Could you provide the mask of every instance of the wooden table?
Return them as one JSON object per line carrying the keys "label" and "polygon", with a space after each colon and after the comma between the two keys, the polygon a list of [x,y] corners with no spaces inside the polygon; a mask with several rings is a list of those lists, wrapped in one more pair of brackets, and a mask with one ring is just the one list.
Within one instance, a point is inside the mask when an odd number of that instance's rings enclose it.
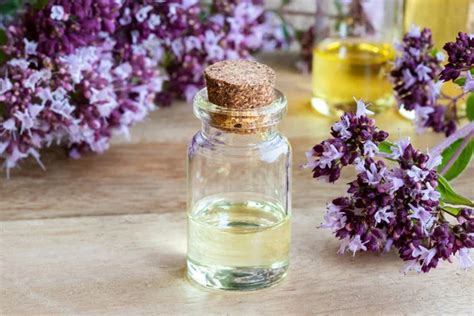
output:
{"label": "wooden table", "polygon": [[[403,264],[395,252],[382,256],[371,254],[336,256],[338,242],[329,231],[315,228],[322,220],[326,204],[331,198],[344,194],[347,182],[354,176],[353,172],[344,173],[339,184],[331,186],[313,180],[309,172],[298,167],[305,160],[304,151],[327,136],[331,120],[318,115],[309,108],[310,78],[296,73],[283,55],[265,60],[278,70],[278,86],[289,97],[289,113],[280,127],[290,139],[294,149],[293,229],[290,273],[286,280],[276,287],[252,293],[209,291],[193,285],[185,279],[185,155],[187,142],[199,127],[199,121],[193,117],[190,105],[181,102],[154,112],[146,122],[134,128],[131,142],[115,138],[109,151],[102,155],[90,155],[80,160],[67,159],[62,151],[49,151],[42,156],[49,171],[43,172],[32,162],[25,163],[21,170],[13,171],[11,180],[0,179],[0,314],[47,314],[52,313],[75,314],[244,314],[299,314],[327,313],[346,314],[473,313],[473,271],[459,271],[456,264],[442,263],[439,268],[427,274],[402,275],[399,271]],[[396,135],[411,135],[415,144],[423,148],[437,142],[442,136],[429,134],[422,138],[415,136],[411,124],[390,111],[378,117],[379,125]],[[465,195],[473,197],[472,181],[474,166],[453,184]]]}

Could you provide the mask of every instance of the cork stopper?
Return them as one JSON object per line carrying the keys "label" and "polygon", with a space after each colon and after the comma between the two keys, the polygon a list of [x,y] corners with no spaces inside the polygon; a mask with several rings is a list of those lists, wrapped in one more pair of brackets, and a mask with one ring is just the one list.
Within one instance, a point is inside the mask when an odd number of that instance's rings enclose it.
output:
{"label": "cork stopper", "polygon": [[254,61],[240,60],[234,60],[232,61],[221,61],[207,67],[204,72],[206,83],[209,101],[217,105],[233,109],[249,109],[271,104],[274,98],[275,73],[272,68]]}
{"label": "cork stopper", "polygon": [[256,128],[267,118],[242,114],[247,110],[256,109],[271,104],[275,98],[275,72],[269,67],[254,61],[240,60],[234,60],[232,61],[222,61],[207,67],[204,72],[206,83],[208,100],[212,103],[230,110],[243,111],[241,115],[233,115],[213,113],[211,116],[210,124],[220,129],[226,130],[231,132],[243,134],[262,132],[267,128]]}

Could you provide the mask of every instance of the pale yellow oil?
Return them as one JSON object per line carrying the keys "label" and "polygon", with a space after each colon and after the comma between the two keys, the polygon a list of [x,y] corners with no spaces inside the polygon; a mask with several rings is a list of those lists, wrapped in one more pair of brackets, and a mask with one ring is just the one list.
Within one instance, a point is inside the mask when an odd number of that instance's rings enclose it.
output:
{"label": "pale yellow oil", "polygon": [[197,282],[209,287],[233,289],[253,289],[269,286],[274,282],[286,275],[286,269],[288,265],[290,240],[290,217],[287,211],[279,204],[261,199],[251,199],[239,200],[221,195],[211,197],[199,202],[188,214],[188,275]]}
{"label": "pale yellow oil", "polygon": [[342,111],[352,111],[355,107],[354,98],[361,99],[372,104],[371,109],[376,112],[393,105],[392,86],[388,79],[388,75],[395,53],[392,45],[387,43],[379,43],[363,42],[356,40],[325,40],[313,49],[313,78],[312,85],[313,95],[312,104],[315,109],[326,115],[338,114]]}

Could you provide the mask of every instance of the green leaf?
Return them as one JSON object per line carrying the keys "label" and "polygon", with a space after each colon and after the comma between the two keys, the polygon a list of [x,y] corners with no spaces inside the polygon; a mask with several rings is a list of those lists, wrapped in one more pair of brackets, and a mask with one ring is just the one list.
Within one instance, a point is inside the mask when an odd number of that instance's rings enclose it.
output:
{"label": "green leaf", "polygon": [[461,153],[452,166],[447,170],[443,176],[449,181],[453,180],[454,179],[460,175],[469,165],[471,160],[474,153],[474,140],[471,140],[466,146]]}
{"label": "green leaf", "polygon": [[442,209],[446,212],[456,217],[460,213],[461,209],[461,208],[452,207],[448,206],[442,206]]}
{"label": "green leaf", "polygon": [[295,39],[298,41],[300,41],[302,39],[304,32],[304,31],[296,29],[294,32]]}
{"label": "green leaf", "polygon": [[459,78],[455,80],[454,79],[454,83],[461,87],[463,87],[465,85],[466,79],[467,78]]}
{"label": "green leaf", "polygon": [[[6,44],[8,40],[6,33],[3,29],[0,29],[0,46]],[[0,49],[0,66],[4,64],[7,59],[7,57],[5,53]]]}
{"label": "green leaf", "polygon": [[37,0],[34,4],[35,9],[40,10],[42,9],[47,5],[48,1],[49,0]]}
{"label": "green leaf", "polygon": [[388,141],[384,141],[380,143],[378,147],[379,151],[385,153],[392,153],[391,147],[396,145]]}
{"label": "green leaf", "polygon": [[449,183],[443,176],[439,175],[438,180],[438,187],[435,189],[441,194],[441,198],[444,203],[447,203],[453,205],[459,205],[473,207],[474,205],[474,204],[471,200],[456,193]]}
{"label": "green leaf", "polygon": [[8,39],[7,35],[5,31],[6,30],[0,29],[0,45],[3,45],[7,43]]}
{"label": "green leaf", "polygon": [[201,11],[199,14],[199,18],[200,22],[202,22],[206,21],[206,19],[208,16],[207,12]]}
{"label": "green leaf", "polygon": [[16,11],[18,10],[18,1],[12,0],[8,0],[10,1],[6,1],[0,4],[0,15],[8,15],[12,14]]}
{"label": "green leaf", "polygon": [[472,92],[467,99],[466,106],[466,114],[468,118],[470,121],[474,121],[474,95]]}
{"label": "green leaf", "polygon": [[4,65],[8,60],[8,56],[2,51],[0,49],[0,66]]}
{"label": "green leaf", "polygon": [[0,102],[0,118],[3,118],[5,114],[6,110],[6,104],[2,102]]}
{"label": "green leaf", "polygon": [[291,35],[287,24],[286,23],[282,23],[282,30],[285,37],[285,39],[288,43],[290,41],[291,37]]}
{"label": "green leaf", "polygon": [[[474,140],[471,140],[466,146],[461,153],[454,163],[443,175],[448,181],[452,180],[461,174],[469,164],[474,153]],[[461,138],[456,141],[444,150],[441,155],[442,157],[442,163],[438,167],[438,172],[441,172],[446,164],[450,161],[455,153],[463,142],[465,138]]]}

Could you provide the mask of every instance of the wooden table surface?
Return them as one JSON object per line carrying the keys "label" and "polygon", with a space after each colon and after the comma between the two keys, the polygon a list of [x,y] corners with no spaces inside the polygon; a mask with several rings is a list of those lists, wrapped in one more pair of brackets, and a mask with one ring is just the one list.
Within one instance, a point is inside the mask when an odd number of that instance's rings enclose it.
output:
{"label": "wooden table surface", "polygon": [[[318,115],[309,108],[310,77],[297,74],[285,56],[264,59],[278,70],[278,86],[289,97],[289,112],[280,127],[290,139],[294,150],[293,229],[289,277],[276,287],[256,292],[241,293],[203,290],[184,279],[186,243],[185,204],[185,157],[187,142],[200,126],[199,121],[193,117],[190,105],[181,102],[153,113],[146,122],[133,128],[131,142],[116,137],[109,151],[102,155],[90,155],[80,160],[67,159],[61,150],[51,150],[42,156],[48,170],[44,173],[31,161],[13,172],[11,180],[0,179],[0,314],[13,315],[38,314],[189,314],[193,315],[234,314],[252,315],[257,314],[390,314],[433,313],[472,314],[474,297],[473,272],[459,271],[457,264],[444,263],[428,274],[403,275],[399,271],[403,263],[394,252],[382,256],[371,254],[337,256],[338,241],[326,230],[315,228],[322,220],[326,203],[335,197],[344,194],[347,182],[354,176],[353,172],[344,173],[339,184],[330,186],[313,180],[309,172],[298,167],[304,160],[304,151],[327,136],[331,120]],[[410,124],[391,111],[377,117],[379,125],[396,137],[411,135],[414,143],[422,148],[433,145],[443,137],[427,133],[423,138],[415,135]],[[473,197],[472,180],[474,170],[472,166],[454,184],[463,194]]]}

